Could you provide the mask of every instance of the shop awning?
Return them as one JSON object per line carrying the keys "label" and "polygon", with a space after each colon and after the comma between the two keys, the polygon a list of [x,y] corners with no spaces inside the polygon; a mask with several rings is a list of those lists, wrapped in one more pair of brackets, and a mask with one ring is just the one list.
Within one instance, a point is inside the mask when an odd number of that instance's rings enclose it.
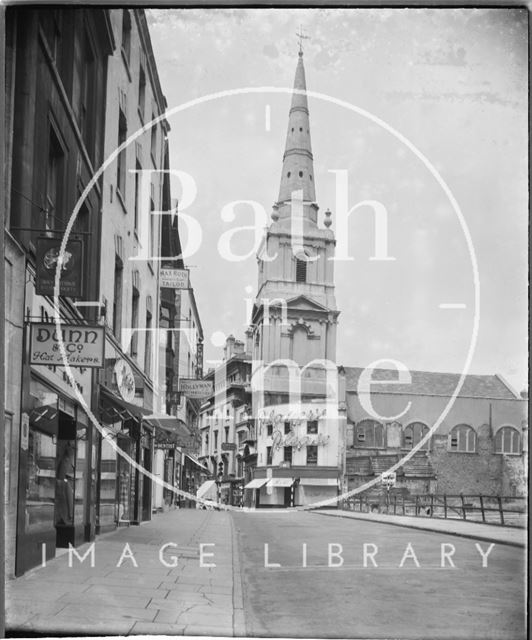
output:
{"label": "shop awning", "polygon": [[199,499],[206,495],[215,484],[215,480],[206,480],[200,487],[197,491],[196,495]]}
{"label": "shop awning", "polygon": [[100,401],[104,413],[106,409],[105,403],[108,403],[118,416],[119,416],[123,419],[133,419],[137,420],[142,417],[152,414],[152,410],[129,402],[117,396],[104,386],[100,385],[101,394]]}
{"label": "shop awning", "polygon": [[249,482],[244,488],[245,489],[256,489],[262,487],[268,480],[268,478],[256,478]]}
{"label": "shop awning", "polygon": [[313,486],[338,486],[338,482],[336,478],[300,478],[300,485]]}
{"label": "shop awning", "polygon": [[292,486],[294,482],[294,478],[291,478],[282,477],[278,478],[271,478],[267,484],[266,486],[269,487],[288,487]]}
{"label": "shop awning", "polygon": [[199,460],[192,455],[187,453],[186,452],[185,457],[186,458],[187,458],[194,464],[203,471],[210,474],[209,470],[206,466],[199,462]]}

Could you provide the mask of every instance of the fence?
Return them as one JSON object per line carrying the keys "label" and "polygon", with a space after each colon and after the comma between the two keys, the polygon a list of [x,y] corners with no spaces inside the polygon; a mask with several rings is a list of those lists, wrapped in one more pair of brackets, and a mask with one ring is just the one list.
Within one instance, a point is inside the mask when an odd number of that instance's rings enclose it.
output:
{"label": "fence", "polygon": [[507,497],[503,496],[430,494],[408,495],[391,493],[377,495],[365,494],[357,495],[343,501],[342,509],[367,513],[376,512],[397,515],[403,515],[434,518],[452,518],[507,526],[526,527],[527,516],[526,511],[526,497]]}

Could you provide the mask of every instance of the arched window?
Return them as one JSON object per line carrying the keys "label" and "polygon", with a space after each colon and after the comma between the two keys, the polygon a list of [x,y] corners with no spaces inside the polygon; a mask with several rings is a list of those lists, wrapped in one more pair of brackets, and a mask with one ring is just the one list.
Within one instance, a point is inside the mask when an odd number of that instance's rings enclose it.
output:
{"label": "arched window", "polygon": [[476,451],[476,433],[470,426],[463,424],[454,426],[449,435],[449,450],[455,452],[466,452],[471,453]]}
{"label": "arched window", "polygon": [[367,419],[360,422],[356,425],[354,447],[376,448],[385,448],[384,430],[384,426],[375,420]]}
{"label": "arched window", "polygon": [[495,453],[508,454],[521,454],[521,439],[518,430],[510,426],[505,426],[498,429],[495,435]]}
{"label": "arched window", "polygon": [[[413,449],[425,436],[429,429],[424,423],[418,422],[413,422],[405,427],[403,433],[403,441],[402,445],[403,449]],[[429,447],[429,441],[427,441],[419,450],[427,451]]]}

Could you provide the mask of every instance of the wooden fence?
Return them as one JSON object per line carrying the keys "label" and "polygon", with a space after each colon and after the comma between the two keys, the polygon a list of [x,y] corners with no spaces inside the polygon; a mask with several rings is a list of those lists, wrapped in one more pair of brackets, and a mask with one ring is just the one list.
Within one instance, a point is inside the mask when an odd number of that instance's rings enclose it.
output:
{"label": "wooden fence", "polygon": [[526,497],[518,497],[459,494],[458,495],[438,494],[405,495],[390,492],[390,494],[364,494],[356,495],[343,501],[341,508],[347,510],[369,513],[374,512],[396,515],[403,515],[434,518],[452,518],[507,526],[526,527],[527,516],[526,512],[527,502]]}

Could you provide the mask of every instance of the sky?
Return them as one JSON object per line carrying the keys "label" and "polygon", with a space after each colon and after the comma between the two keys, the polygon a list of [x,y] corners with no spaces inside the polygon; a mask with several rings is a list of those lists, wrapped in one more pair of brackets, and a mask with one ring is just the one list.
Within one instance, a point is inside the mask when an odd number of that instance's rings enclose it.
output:
{"label": "sky", "polygon": [[[528,245],[527,14],[525,9],[375,9],[149,9],[147,16],[162,88],[168,103],[170,166],[193,177],[197,191],[191,203],[191,186],[173,177],[173,195],[183,204],[182,211],[201,226],[201,245],[187,261],[205,334],[205,367],[220,357],[219,332],[242,339],[249,320],[249,301],[257,291],[256,240],[262,233],[278,195],[290,100],[290,93],[261,91],[213,99],[172,114],[172,109],[198,98],[229,90],[266,87],[292,88],[296,65],[300,25],[308,38],[303,41],[307,89],[327,97],[309,96],[310,122],[320,226],[326,209],[332,212],[333,230],[347,247],[346,258],[335,263],[336,300],[339,311],[337,364],[366,367],[379,360],[395,359],[411,370],[462,372],[473,339],[475,320],[475,260],[478,265],[478,335],[469,372],[481,374],[500,373],[518,392],[527,386]],[[371,205],[360,206],[343,222],[336,216],[345,198],[348,209],[363,201],[373,201],[386,211],[389,260],[375,260],[375,220]],[[228,231],[246,226],[232,235],[232,252],[248,258],[232,262],[221,256],[217,245]],[[192,249],[185,219],[179,225],[184,244]],[[342,174],[348,178],[344,196],[336,185]],[[265,222],[255,214],[256,207],[264,212]]]}

